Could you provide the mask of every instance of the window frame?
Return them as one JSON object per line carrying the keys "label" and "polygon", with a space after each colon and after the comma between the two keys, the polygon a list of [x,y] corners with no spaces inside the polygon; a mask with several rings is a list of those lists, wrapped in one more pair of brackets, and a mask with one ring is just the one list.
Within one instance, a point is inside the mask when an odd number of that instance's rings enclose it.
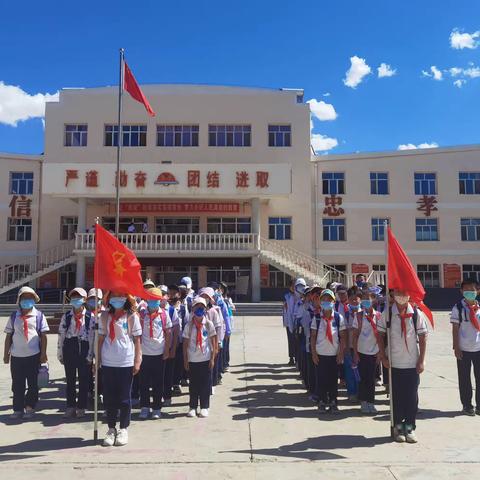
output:
{"label": "window frame", "polygon": [[[333,171],[322,171],[322,195],[345,195],[346,189],[346,176],[345,172]],[[333,184],[334,181],[336,185],[335,189],[338,190],[336,193],[330,191]],[[333,178],[324,178],[324,175],[332,175]],[[341,178],[334,178],[335,174],[336,175],[341,175]],[[329,187],[325,188],[327,184]]]}
{"label": "window frame", "polygon": [[[469,279],[476,278],[477,283],[480,285],[480,264],[462,264],[462,279],[465,280]],[[469,266],[474,268],[468,270],[465,268]]]}
{"label": "window frame", "polygon": [[[67,241],[75,239],[75,234],[78,233],[78,216],[72,215],[60,216],[60,241]],[[71,219],[74,221],[71,223],[63,223],[67,219]],[[67,235],[63,234],[67,231]]]}
{"label": "window frame", "polygon": [[[417,275],[422,284],[425,288],[441,288],[441,282],[442,282],[440,266],[439,264],[417,264],[416,271],[417,271]],[[433,285],[434,282],[430,282],[425,281],[425,274],[429,274],[430,279],[432,279],[434,274],[438,274],[438,285]],[[420,270],[420,267],[427,267],[427,270]],[[430,270],[431,267],[437,267],[437,270]]]}
{"label": "window frame", "polygon": [[[473,242],[480,241],[480,217],[462,217],[460,220],[460,238],[462,242]],[[469,236],[470,228],[473,228],[475,238],[473,239],[468,238]],[[468,220],[476,222],[471,225],[463,225],[463,222]],[[465,236],[464,233],[464,226],[465,228]]]}
{"label": "window frame", "polygon": [[[208,147],[233,148],[249,148],[253,146],[252,124],[212,123],[208,125]],[[242,143],[236,146],[237,135],[241,134]],[[224,136],[224,144],[219,144],[219,134]],[[231,137],[231,144],[228,144],[230,139]],[[242,129],[239,131],[236,129]],[[249,141],[246,141],[247,137]]]}
{"label": "window frame", "polygon": [[[480,195],[480,171],[458,171],[459,189],[459,195]],[[471,180],[473,185],[473,193],[468,193],[467,183],[470,179],[462,179],[461,176],[463,175],[475,175],[478,177]],[[462,182],[464,182],[464,192],[462,192]]]}
{"label": "window frame", "polygon": [[[388,223],[388,226],[391,226],[391,219],[388,217],[380,218],[382,217],[372,217],[371,220],[371,240],[374,241],[379,241],[384,242],[385,240],[385,231],[383,231],[383,238],[380,238],[380,231],[378,232],[378,236],[379,238],[374,238],[374,228],[378,229],[382,228],[384,229],[383,223],[386,219]],[[375,225],[373,223],[374,220],[382,220],[381,224]]]}
{"label": "window frame", "polygon": [[[162,148],[193,147],[200,147],[200,129],[199,124],[172,124],[156,124],[156,146]],[[166,140],[168,135],[171,135],[172,144]],[[160,139],[163,134],[163,144],[161,144]],[[187,138],[188,135],[188,141],[184,142]]]}
{"label": "window frame", "polygon": [[[147,124],[143,124],[122,124],[121,130],[122,142],[122,147],[129,147],[133,148],[138,147],[147,147],[147,140],[148,128]],[[118,124],[104,124],[104,147],[118,147]],[[138,135],[138,145],[132,145],[132,135]],[[126,135],[128,136],[129,140],[129,145],[125,144],[124,140]],[[107,141],[108,135],[111,135],[111,145]],[[134,131],[130,130],[134,127],[138,127],[138,131]],[[115,138],[117,138],[117,142],[115,142]],[[143,144],[142,139],[144,139],[144,144]]]}
{"label": "window frame", "polygon": [[[251,217],[207,217],[207,233],[218,234],[243,234],[252,233]],[[233,231],[222,231],[226,225],[233,226]],[[241,225],[248,225],[248,231],[239,231]],[[218,231],[210,231],[212,230],[211,226],[219,226]]]}
{"label": "window frame", "polygon": [[[292,124],[268,124],[267,129],[267,144],[269,148],[288,148],[292,147]],[[277,144],[277,140],[279,139],[279,135],[281,135],[281,144]],[[275,128],[279,128],[279,131],[270,131]],[[271,143],[271,135],[273,135],[273,140]],[[288,128],[288,130],[282,130],[282,128]],[[285,140],[288,138],[288,141]]]}
{"label": "window frame", "polygon": [[[33,195],[34,189],[34,180],[35,176],[34,172],[24,171],[9,171],[9,195]],[[22,184],[18,182],[25,182],[25,193],[21,192],[15,192],[13,188],[13,182],[17,182],[19,188]],[[20,175],[21,173],[22,177],[14,180],[13,177],[15,175]],[[25,174],[31,175],[31,178],[25,178]],[[31,192],[29,191],[30,189],[31,186]]]}
{"label": "window frame", "polygon": [[[88,123],[64,123],[64,147],[71,148],[71,147],[75,148],[79,147],[80,148],[88,146]],[[75,134],[77,134],[79,139],[78,144],[74,144],[73,139],[75,138]],[[75,130],[68,130],[68,127],[75,127]],[[85,127],[85,130],[80,130],[79,127]],[[67,138],[71,137],[70,142]],[[83,145],[83,139],[86,140]]]}
{"label": "window frame", "polygon": [[[342,218],[343,219],[334,218],[336,219],[328,218],[322,218],[322,238],[324,242],[335,242],[339,241],[340,242],[347,241],[346,226],[346,219]],[[332,227],[338,227],[338,239],[332,239],[330,234]],[[334,223],[331,225],[325,225],[325,221],[326,222],[342,222],[338,224]],[[329,234],[327,239],[325,233],[326,232],[326,228]],[[343,239],[342,237],[343,232]]]}
{"label": "window frame", "polygon": [[[32,242],[32,235],[33,223],[31,218],[23,218],[7,217],[7,241],[10,242],[18,241],[25,242]],[[24,238],[20,239],[18,238],[20,229],[23,229],[23,234]],[[29,224],[27,223],[24,224],[24,222],[29,222]],[[12,237],[12,232],[15,232]],[[18,222],[16,224],[13,222]]]}
{"label": "window frame", "polygon": [[[441,241],[440,240],[439,223],[439,219],[435,217],[420,217],[415,219],[415,237],[417,242]],[[430,238],[432,230],[430,227],[436,227],[436,238],[433,239],[431,238],[426,239],[420,238],[419,237],[419,227],[422,234],[420,236],[421,237],[425,232],[430,231]],[[424,225],[420,225],[417,223],[421,221],[425,222]],[[431,221],[435,223],[435,225],[429,225],[428,222]]]}
{"label": "window frame", "polygon": [[[370,186],[370,195],[379,195],[383,196],[386,195],[390,195],[390,188],[389,181],[390,179],[389,172],[381,171],[379,172],[375,171],[373,172],[369,172]],[[379,187],[381,182],[386,182],[386,192],[384,193],[379,192]],[[377,175],[386,175],[386,179],[379,179]],[[371,178],[374,174],[377,178]],[[373,187],[375,185],[376,193]]]}
{"label": "window frame", "polygon": [[[292,216],[283,217],[285,216],[268,216],[268,238],[271,240],[276,240],[280,241],[287,240],[292,240]],[[283,231],[283,235],[278,235],[278,231]],[[278,220],[278,222],[274,224],[273,220]],[[282,222],[282,220],[287,220],[287,223]],[[272,237],[272,227],[274,233]]]}
{"label": "window frame", "polygon": [[[422,172],[414,171],[414,195],[419,196],[427,195],[430,196],[434,196],[438,195],[438,179],[437,172]],[[432,179],[417,179],[416,176],[418,175],[434,175],[433,184],[434,188],[434,192],[430,192]],[[428,182],[428,192],[422,192],[423,186],[423,182]],[[420,190],[417,192],[417,184]]]}

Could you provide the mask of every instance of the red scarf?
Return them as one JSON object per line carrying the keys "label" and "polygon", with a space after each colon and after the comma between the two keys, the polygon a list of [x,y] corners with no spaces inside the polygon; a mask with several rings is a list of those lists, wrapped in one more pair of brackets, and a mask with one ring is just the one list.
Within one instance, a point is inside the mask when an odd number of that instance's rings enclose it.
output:
{"label": "red scarf", "polygon": [[27,342],[28,342],[28,329],[29,331],[28,324],[28,319],[30,315],[26,314],[28,315],[21,315],[21,318],[23,322],[23,328],[24,336]]}
{"label": "red scarf", "polygon": [[480,331],[480,326],[477,317],[477,312],[479,311],[480,307],[477,305],[471,305],[467,304],[470,314],[470,321],[473,327],[478,331]]}
{"label": "red scarf", "polygon": [[109,326],[109,337],[112,343],[114,341],[116,337],[115,330],[115,322],[124,315],[124,311],[120,311],[122,312],[116,313],[111,317],[111,320]]}
{"label": "red scarf", "polygon": [[79,333],[82,325],[83,312],[78,313],[74,312],[75,324],[76,332]]}
{"label": "red scarf", "polygon": [[404,338],[405,344],[408,351],[408,347],[406,335],[406,319],[412,318],[413,316],[412,314],[406,313],[399,313],[399,314],[401,321],[401,329],[402,335]]}
{"label": "red scarf", "polygon": [[374,335],[378,343],[378,331],[376,323],[374,319],[375,319],[375,316],[372,308],[370,311],[370,313],[366,314],[366,317],[370,324],[374,333]]}
{"label": "red scarf", "polygon": [[333,346],[333,339],[332,328],[331,324],[333,317],[333,311],[329,318],[325,317],[322,317],[325,319],[326,323],[326,337],[330,342]]}
{"label": "red scarf", "polygon": [[344,316],[349,310],[349,306],[348,302],[344,302],[346,303],[342,303],[344,311]]}
{"label": "red scarf", "polygon": [[203,319],[202,317],[199,321],[195,318],[194,317],[194,322],[196,329],[196,348],[200,347],[203,353],[202,331],[202,325]]}

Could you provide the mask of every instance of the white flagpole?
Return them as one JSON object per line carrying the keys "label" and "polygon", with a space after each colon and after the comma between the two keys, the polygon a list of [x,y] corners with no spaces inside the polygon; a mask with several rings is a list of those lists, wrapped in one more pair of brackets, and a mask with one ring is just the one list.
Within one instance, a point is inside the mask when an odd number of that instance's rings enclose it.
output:
{"label": "white flagpole", "polygon": [[394,427],[393,402],[392,373],[392,353],[391,334],[390,299],[388,277],[389,264],[388,259],[388,251],[389,247],[388,236],[388,222],[386,219],[384,222],[385,256],[386,272],[385,286],[386,292],[386,303],[385,307],[386,317],[387,334],[389,367],[388,371],[389,383],[389,395],[390,417],[390,434],[393,439]]}
{"label": "white flagpole", "polygon": [[[95,292],[95,308],[94,313],[95,317],[94,328],[94,371],[94,443],[97,444],[98,442],[98,393],[99,371],[98,358],[99,352],[98,348],[99,344],[98,337],[99,316],[98,301],[98,289],[94,284]],[[99,219],[97,216],[95,224],[99,224]]]}
{"label": "white flagpole", "polygon": [[123,139],[121,122],[122,118],[122,102],[124,82],[124,49],[120,47],[120,65],[119,82],[118,105],[118,134],[117,151],[116,174],[116,206],[115,229],[115,234],[118,238],[119,232],[120,203],[120,167],[121,161],[122,141]]}

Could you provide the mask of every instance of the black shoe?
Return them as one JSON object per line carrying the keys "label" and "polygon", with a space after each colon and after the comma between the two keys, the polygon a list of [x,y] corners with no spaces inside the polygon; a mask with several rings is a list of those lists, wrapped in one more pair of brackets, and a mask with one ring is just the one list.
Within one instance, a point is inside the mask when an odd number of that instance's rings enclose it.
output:
{"label": "black shoe", "polygon": [[335,414],[339,414],[340,412],[336,404],[331,404],[329,408],[329,412]]}
{"label": "black shoe", "polygon": [[182,391],[180,386],[178,385],[174,385],[176,386],[173,386],[172,392],[174,396],[178,396],[182,395]]}
{"label": "black shoe", "polygon": [[293,358],[291,358],[288,364],[288,366],[294,366],[295,364],[295,362]]}
{"label": "black shoe", "polygon": [[[462,412],[467,415],[470,416],[475,416],[476,412],[476,411],[473,406],[468,406],[470,407],[463,407],[463,408]],[[476,414],[480,414],[479,408],[478,410],[477,408],[478,413]]]}
{"label": "black shoe", "polygon": [[189,386],[188,385],[188,381],[187,379],[183,379],[180,381],[180,385],[183,387]]}
{"label": "black shoe", "polygon": [[475,410],[475,414],[480,416],[480,407],[477,407]]}
{"label": "black shoe", "polygon": [[318,407],[318,414],[321,415],[326,414],[327,412],[327,406],[324,402],[320,401]]}

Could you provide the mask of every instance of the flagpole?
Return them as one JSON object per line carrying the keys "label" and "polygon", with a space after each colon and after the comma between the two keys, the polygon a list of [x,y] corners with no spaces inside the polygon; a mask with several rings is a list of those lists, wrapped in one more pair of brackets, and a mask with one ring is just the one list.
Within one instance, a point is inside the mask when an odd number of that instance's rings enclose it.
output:
{"label": "flagpole", "polygon": [[124,49],[120,48],[119,52],[120,56],[119,88],[118,97],[118,132],[117,151],[116,174],[116,206],[115,229],[115,234],[118,238],[119,232],[120,203],[120,171],[122,142],[123,138],[121,128],[122,108],[122,104],[124,76]]}
{"label": "flagpole", "polygon": [[[98,442],[98,392],[99,370],[98,360],[99,348],[98,350],[99,344],[98,332],[99,322],[98,297],[98,289],[94,283],[95,293],[95,308],[94,313],[95,317],[94,328],[94,391],[94,443],[97,444]],[[98,225],[99,219],[97,216],[95,223]]]}
{"label": "flagpole", "polygon": [[394,427],[393,404],[392,365],[392,355],[391,332],[390,303],[389,285],[388,278],[389,263],[388,258],[389,258],[388,251],[389,246],[388,235],[388,222],[386,219],[384,222],[385,256],[386,272],[385,286],[386,294],[386,303],[385,307],[386,317],[388,351],[389,367],[388,371],[389,385],[389,396],[390,418],[390,434],[393,439],[394,436]]}

